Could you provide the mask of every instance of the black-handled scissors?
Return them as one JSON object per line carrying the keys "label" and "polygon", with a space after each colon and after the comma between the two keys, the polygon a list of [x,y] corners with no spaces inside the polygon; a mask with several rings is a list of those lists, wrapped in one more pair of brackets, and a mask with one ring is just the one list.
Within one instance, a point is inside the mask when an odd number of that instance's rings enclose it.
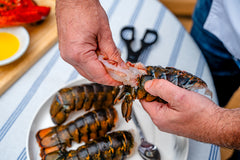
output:
{"label": "black-handled scissors", "polygon": [[127,61],[129,61],[133,63],[137,62],[140,55],[145,49],[149,47],[157,41],[158,37],[158,35],[156,31],[154,30],[147,29],[142,39],[141,40],[141,47],[138,51],[134,52],[132,49],[131,44],[134,40],[134,38],[135,28],[131,26],[125,26],[121,31],[121,38],[123,39],[127,46],[128,52]]}

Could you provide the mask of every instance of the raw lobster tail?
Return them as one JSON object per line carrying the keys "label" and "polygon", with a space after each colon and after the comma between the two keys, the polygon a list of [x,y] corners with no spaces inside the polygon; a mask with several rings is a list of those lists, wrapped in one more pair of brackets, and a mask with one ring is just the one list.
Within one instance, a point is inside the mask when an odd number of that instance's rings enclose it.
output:
{"label": "raw lobster tail", "polygon": [[212,92],[208,89],[207,85],[204,81],[197,77],[187,72],[183,71],[170,67],[162,68],[164,67],[158,66],[147,66],[146,68],[147,74],[137,78],[138,82],[136,87],[132,87],[129,85],[124,85],[120,90],[120,91],[115,100],[115,104],[116,103],[122,99],[123,99],[122,106],[122,112],[123,118],[124,116],[127,122],[131,119],[132,106],[133,100],[138,99],[144,99],[149,102],[154,101],[156,101],[155,100],[160,102],[167,103],[167,102],[158,97],[153,96],[146,92],[144,88],[144,85],[147,80],[158,79],[165,79],[175,84],[176,85],[186,89],[195,91],[196,90],[203,89],[205,90],[205,94],[208,95],[212,96]]}
{"label": "raw lobster tail", "polygon": [[113,132],[106,135],[95,140],[86,143],[85,145],[81,146],[76,150],[72,150],[68,152],[66,151],[57,151],[50,154],[45,157],[46,160],[51,160],[55,159],[60,160],[91,160],[89,159],[96,160],[110,160],[117,159],[122,160],[126,158],[131,152],[131,150],[134,146],[134,142],[133,137],[131,133],[126,131],[116,131],[118,132]]}
{"label": "raw lobster tail", "polygon": [[55,151],[59,151],[60,152],[66,148],[66,146],[70,147],[73,140],[74,141],[79,143],[83,141],[86,142],[90,140],[104,135],[114,127],[117,121],[117,111],[112,107],[108,107],[110,108],[100,109],[89,112],[73,121],[65,125],[62,125],[41,130],[36,134],[36,137],[40,147],[41,147],[41,154],[39,154],[43,157],[48,154]]}
{"label": "raw lobster tail", "polygon": [[96,109],[101,108],[108,107],[112,105],[115,98],[119,91],[119,88],[117,87],[101,85],[96,83],[91,83],[93,84],[86,84],[69,88],[64,88],[58,91],[57,95],[55,96],[51,106],[50,112],[53,122],[58,125],[63,123],[67,118],[72,111],[84,109],[87,110],[91,109],[93,107]]}

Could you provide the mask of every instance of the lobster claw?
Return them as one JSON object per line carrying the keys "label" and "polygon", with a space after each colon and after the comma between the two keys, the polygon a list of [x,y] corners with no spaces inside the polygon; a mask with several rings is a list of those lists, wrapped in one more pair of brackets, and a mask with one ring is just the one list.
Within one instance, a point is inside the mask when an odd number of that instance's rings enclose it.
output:
{"label": "lobster claw", "polygon": [[125,86],[122,86],[122,88],[120,88],[119,92],[115,98],[114,100],[114,104],[116,104],[120,102],[122,100],[126,93],[125,88]]}

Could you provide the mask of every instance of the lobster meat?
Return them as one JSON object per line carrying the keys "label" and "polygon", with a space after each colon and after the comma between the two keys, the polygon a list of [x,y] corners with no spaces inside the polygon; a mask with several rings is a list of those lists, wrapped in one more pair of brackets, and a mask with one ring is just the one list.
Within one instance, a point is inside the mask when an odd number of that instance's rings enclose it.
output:
{"label": "lobster meat", "polygon": [[64,150],[67,146],[70,147],[73,141],[77,142],[77,143],[90,141],[88,140],[93,139],[104,135],[114,127],[118,119],[117,112],[113,107],[109,107],[104,109],[104,108],[92,111],[87,113],[73,121],[72,121],[65,125],[62,125],[43,129],[37,132],[36,137],[38,143],[41,148],[41,152],[40,154],[43,158],[50,153],[57,151],[59,151]]}
{"label": "lobster meat", "polygon": [[80,86],[76,86],[68,88],[64,88],[58,91],[52,102],[50,110],[50,114],[52,119],[54,123],[59,125],[63,123],[68,117],[71,112],[79,110],[84,109],[87,111],[92,108],[98,109],[99,108],[105,108],[113,105],[114,100],[119,91],[119,87],[107,86],[95,83],[90,83],[92,84],[84,84]]}
{"label": "lobster meat", "polygon": [[38,6],[34,1],[30,0],[0,0],[0,28],[3,27],[7,27],[21,25],[29,23],[35,23],[41,21],[42,21],[49,15],[50,11],[50,7],[42,6]]}
{"label": "lobster meat", "polygon": [[118,64],[116,61],[108,59],[108,58],[102,55],[99,55],[98,58],[103,64],[108,72],[112,78],[123,83],[125,85],[129,85],[133,87],[137,87],[138,82],[137,78],[147,74],[147,72],[145,66],[141,63],[134,63],[128,62],[123,65],[124,64]]}
{"label": "lobster meat", "polygon": [[127,62],[125,66],[121,66],[115,62],[99,54],[99,59],[104,65],[106,69],[113,78],[124,83],[116,98],[114,104],[122,100],[122,115],[128,122],[131,118],[132,106],[134,99],[144,99],[149,102],[153,101],[157,101],[165,103],[168,103],[159,97],[156,97],[147,93],[145,89],[144,90],[144,85],[147,80],[158,79],[163,79],[167,80],[180,87],[190,90],[195,91],[203,89],[205,95],[208,95],[212,97],[212,92],[208,88],[206,83],[201,79],[185,71],[182,71],[172,67],[166,67],[166,68],[159,66],[149,66],[145,67],[144,65],[140,63],[132,64],[131,62]]}
{"label": "lobster meat", "polygon": [[44,157],[45,160],[122,160],[126,158],[130,153],[131,155],[131,151],[134,145],[134,141],[133,137],[131,133],[127,131],[117,131],[108,134],[95,140],[87,142],[85,145],[80,146],[77,150],[73,150],[67,151],[66,150],[60,151],[56,151],[49,154]]}

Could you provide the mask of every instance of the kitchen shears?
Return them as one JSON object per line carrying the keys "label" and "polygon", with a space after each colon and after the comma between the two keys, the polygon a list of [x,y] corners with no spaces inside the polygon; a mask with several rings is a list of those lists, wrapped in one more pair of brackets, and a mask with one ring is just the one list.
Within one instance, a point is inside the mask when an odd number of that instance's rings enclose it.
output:
{"label": "kitchen shears", "polygon": [[141,40],[141,46],[139,50],[135,51],[134,52],[131,46],[131,45],[135,38],[134,36],[135,32],[135,28],[131,26],[127,26],[123,28],[122,27],[121,33],[121,37],[124,41],[126,43],[128,52],[127,57],[127,61],[129,61],[133,63],[136,63],[138,61],[139,57],[143,51],[152,45],[157,41],[158,37],[158,33],[154,30],[148,29],[146,30],[144,35],[142,39]]}

